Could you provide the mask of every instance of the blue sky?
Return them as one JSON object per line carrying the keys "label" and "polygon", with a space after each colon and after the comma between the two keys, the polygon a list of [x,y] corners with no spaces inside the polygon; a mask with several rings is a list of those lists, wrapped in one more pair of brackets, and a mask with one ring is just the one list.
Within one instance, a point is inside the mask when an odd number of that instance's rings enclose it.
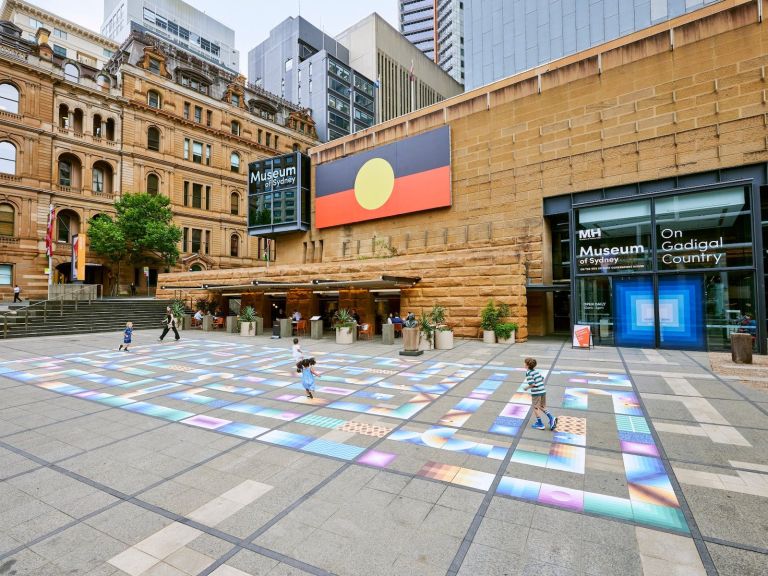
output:
{"label": "blue sky", "polygon": [[[247,75],[247,52],[266,37],[270,29],[289,16],[296,16],[301,6],[301,15],[328,34],[334,36],[351,25],[373,12],[377,12],[397,28],[397,0],[191,0],[185,1],[235,30],[236,47],[240,52],[240,72]],[[28,2],[96,31],[100,30],[103,17],[103,0],[27,0]]]}

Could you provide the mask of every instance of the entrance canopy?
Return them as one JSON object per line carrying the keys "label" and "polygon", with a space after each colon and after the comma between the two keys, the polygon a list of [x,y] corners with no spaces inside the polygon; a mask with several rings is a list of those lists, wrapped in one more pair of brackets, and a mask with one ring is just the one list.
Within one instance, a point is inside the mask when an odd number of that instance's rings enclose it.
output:
{"label": "entrance canopy", "polygon": [[296,289],[308,289],[318,291],[327,291],[343,289],[352,289],[356,288],[372,290],[403,288],[412,287],[422,279],[418,277],[407,277],[383,275],[369,279],[359,280],[315,279],[310,281],[284,282],[269,280],[253,280],[250,284],[230,285],[226,284],[218,285],[201,284],[203,285],[170,287],[168,288],[201,289],[217,292],[240,290],[244,292],[255,292]]}

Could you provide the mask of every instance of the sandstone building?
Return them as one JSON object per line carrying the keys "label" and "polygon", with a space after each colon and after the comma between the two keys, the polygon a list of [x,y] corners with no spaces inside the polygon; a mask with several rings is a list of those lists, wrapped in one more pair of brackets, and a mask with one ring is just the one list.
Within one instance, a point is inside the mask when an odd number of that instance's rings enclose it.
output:
{"label": "sandstone building", "polygon": [[[309,113],[261,89],[247,86],[243,77],[214,66],[147,35],[135,33],[119,47],[74,23],[14,0],[6,5],[5,18],[33,21],[34,41],[9,20],[0,23],[0,295],[6,297],[17,282],[27,297],[40,298],[47,294],[45,235],[49,204],[56,209],[54,269],[57,281],[68,281],[72,234],[87,232],[89,218],[112,212],[114,200],[127,193],[146,192],[170,197],[175,222],[184,232],[178,271],[254,265],[260,257],[258,241],[246,234],[246,163],[294,150],[305,152],[318,141]],[[89,253],[86,281],[125,292],[132,281],[142,290],[157,283],[157,274],[166,268],[150,259],[124,267],[118,280],[114,266]],[[53,50],[61,35],[80,50]],[[103,61],[84,57],[114,49],[114,53]],[[141,271],[145,265],[150,270],[147,278]]]}
{"label": "sandstone building", "polygon": [[[689,348],[726,348],[733,331],[752,332],[760,349],[765,352],[764,223],[768,221],[768,190],[765,186],[768,155],[768,25],[762,18],[764,3],[734,0],[721,2],[487,86],[313,149],[313,227],[278,237],[279,258],[272,266],[161,276],[166,288],[205,286],[208,292],[225,298],[245,296],[267,313],[278,298],[288,311],[297,306],[305,315],[324,312],[326,298],[335,298],[338,306],[355,306],[367,322],[389,310],[384,301],[393,299],[401,312],[443,303],[459,335],[477,337],[480,309],[491,297],[511,304],[519,338],[570,330],[574,324],[589,324],[596,341],[629,345]],[[322,228],[315,226],[323,169],[446,125],[450,130],[451,207]],[[379,281],[383,275],[421,278],[416,284]]]}

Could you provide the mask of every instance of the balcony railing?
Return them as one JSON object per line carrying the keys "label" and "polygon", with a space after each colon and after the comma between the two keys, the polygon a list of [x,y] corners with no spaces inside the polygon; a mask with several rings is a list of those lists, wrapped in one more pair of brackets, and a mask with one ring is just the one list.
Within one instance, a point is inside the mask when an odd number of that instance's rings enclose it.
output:
{"label": "balcony railing", "polygon": [[4,236],[0,235],[0,246],[18,246],[21,240],[17,237],[8,236]]}

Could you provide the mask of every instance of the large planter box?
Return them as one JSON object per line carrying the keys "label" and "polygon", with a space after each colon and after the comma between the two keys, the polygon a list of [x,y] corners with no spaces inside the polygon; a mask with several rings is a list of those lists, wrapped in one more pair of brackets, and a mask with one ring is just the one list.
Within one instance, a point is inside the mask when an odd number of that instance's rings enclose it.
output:
{"label": "large planter box", "polygon": [[419,350],[429,351],[433,349],[433,341],[431,336],[429,337],[424,333],[420,333],[419,342]]}
{"label": "large planter box", "polygon": [[205,331],[212,331],[213,329],[213,316],[209,314],[206,314],[202,319],[202,330]]}
{"label": "large planter box", "polygon": [[390,344],[388,345],[394,344],[394,324],[383,324],[381,328],[382,336],[382,344]]}
{"label": "large planter box", "polygon": [[496,342],[496,338],[495,334],[493,330],[483,330],[483,342],[486,343],[492,344]]}
{"label": "large planter box", "polygon": [[225,328],[227,333],[234,333],[238,332],[238,320],[236,316],[227,316],[225,319]]}
{"label": "large planter box", "polygon": [[240,322],[240,336],[253,336],[255,329],[255,322]]}
{"label": "large planter box", "polygon": [[402,331],[403,335],[403,345],[405,351],[419,351],[419,335],[420,331],[419,328],[408,328],[404,327]]}
{"label": "large planter box", "polygon": [[435,333],[435,349],[440,350],[448,350],[453,349],[454,345],[454,336],[453,331],[447,330],[437,330]]}
{"label": "large planter box", "polygon": [[353,333],[354,328],[346,327],[336,328],[336,344],[352,344],[354,340]]}
{"label": "large planter box", "polygon": [[292,335],[292,324],[290,319],[279,319],[280,331],[280,338],[290,338]]}
{"label": "large planter box", "polygon": [[514,344],[515,342],[516,331],[512,331],[509,338],[498,338],[498,343],[505,344]]}
{"label": "large planter box", "polygon": [[255,322],[254,336],[259,336],[263,334],[263,318],[259,316],[257,316]]}

